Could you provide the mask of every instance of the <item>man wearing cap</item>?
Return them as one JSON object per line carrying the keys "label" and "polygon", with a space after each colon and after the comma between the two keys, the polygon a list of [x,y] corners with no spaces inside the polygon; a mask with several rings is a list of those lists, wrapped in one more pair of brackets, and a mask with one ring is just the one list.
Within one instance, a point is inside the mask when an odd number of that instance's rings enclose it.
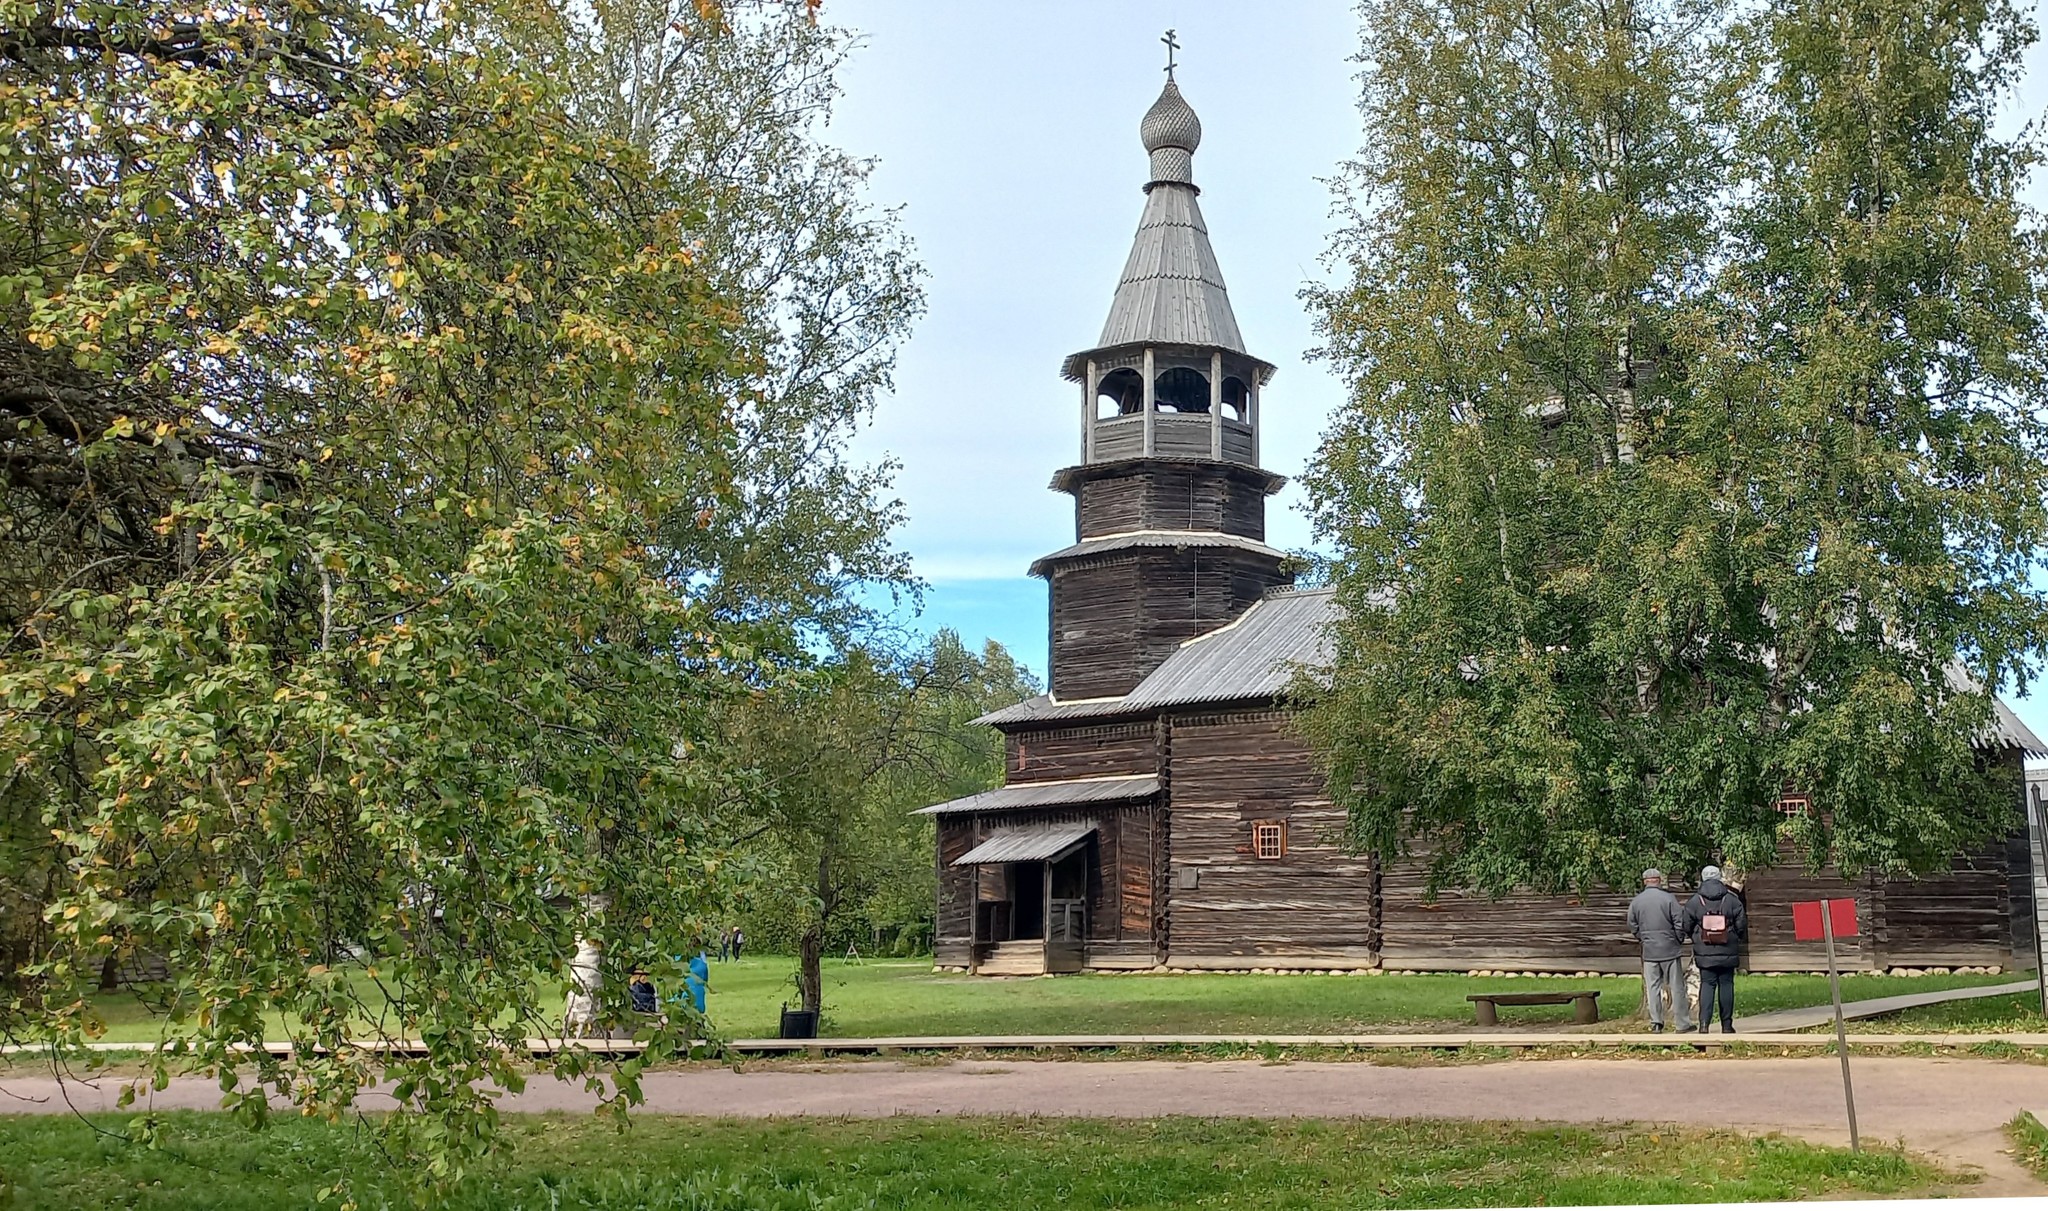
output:
{"label": "man wearing cap", "polygon": [[1684,933],[1684,914],[1678,901],[1664,888],[1662,872],[1654,868],[1642,872],[1643,890],[1632,900],[1627,913],[1628,928],[1641,944],[1645,993],[1653,1032],[1664,1031],[1664,997],[1668,991],[1676,1019],[1677,1033],[1687,1033],[1693,1030],[1681,965],[1681,952]]}
{"label": "man wearing cap", "polygon": [[1699,1013],[1702,1034],[1711,1024],[1717,1004],[1723,1033],[1732,1033],[1734,1010],[1734,979],[1747,929],[1746,911],[1741,897],[1724,883],[1720,867],[1707,865],[1702,871],[1698,890],[1685,907],[1683,934],[1692,942],[1694,961],[1701,978]]}

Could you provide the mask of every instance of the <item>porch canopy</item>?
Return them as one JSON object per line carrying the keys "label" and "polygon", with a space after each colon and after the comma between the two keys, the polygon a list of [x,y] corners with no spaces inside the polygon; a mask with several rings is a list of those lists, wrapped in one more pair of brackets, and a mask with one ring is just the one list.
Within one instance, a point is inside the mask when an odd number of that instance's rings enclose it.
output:
{"label": "porch canopy", "polygon": [[1096,830],[1090,823],[1058,826],[999,830],[953,863],[960,866],[1056,860],[1080,845]]}
{"label": "porch canopy", "polygon": [[1064,807],[1141,800],[1160,792],[1160,781],[1155,775],[1117,775],[1050,781],[1017,783],[918,809],[911,814],[933,815]]}

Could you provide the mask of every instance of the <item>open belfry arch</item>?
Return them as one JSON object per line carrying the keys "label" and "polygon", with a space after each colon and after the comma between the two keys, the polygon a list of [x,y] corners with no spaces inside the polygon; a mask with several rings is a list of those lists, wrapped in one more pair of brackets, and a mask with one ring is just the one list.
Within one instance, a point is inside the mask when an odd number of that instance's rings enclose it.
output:
{"label": "open belfry arch", "polygon": [[[1289,557],[1266,542],[1265,502],[1286,480],[1259,465],[1261,409],[1275,367],[1247,350],[1200,207],[1193,163],[1202,128],[1170,72],[1166,85],[1139,125],[1148,168],[1139,225],[1096,345],[1066,358],[1061,369],[1081,400],[1078,462],[1056,472],[1050,486],[1075,498],[1075,541],[1030,565],[1050,589],[1049,693],[982,717],[1006,736],[1005,786],[921,810],[935,819],[937,846],[936,964],[994,976],[1146,968],[1636,971],[1640,954],[1624,926],[1629,890],[1581,897],[1425,898],[1420,866],[1347,850],[1344,819],[1288,714],[1287,691],[1297,671],[1326,666],[1334,597],[1326,590],[1295,590]],[[1875,926],[1846,960],[1853,966],[2026,966],[2034,962],[2032,885],[2024,835],[1956,860],[1949,876],[1915,883],[1855,882],[1789,868],[1749,876],[1752,969],[1807,969],[1814,962],[1772,903],[1854,894]],[[2002,705],[1986,759],[2017,765],[2043,745]]]}

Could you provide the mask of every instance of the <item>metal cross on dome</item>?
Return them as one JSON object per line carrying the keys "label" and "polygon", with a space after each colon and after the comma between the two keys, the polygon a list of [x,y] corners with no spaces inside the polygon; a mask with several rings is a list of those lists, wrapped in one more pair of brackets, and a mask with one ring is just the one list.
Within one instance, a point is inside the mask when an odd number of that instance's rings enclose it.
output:
{"label": "metal cross on dome", "polygon": [[1174,80],[1175,62],[1174,53],[1179,47],[1174,29],[1169,29],[1160,40],[1168,49],[1168,60],[1165,70],[1170,82]]}

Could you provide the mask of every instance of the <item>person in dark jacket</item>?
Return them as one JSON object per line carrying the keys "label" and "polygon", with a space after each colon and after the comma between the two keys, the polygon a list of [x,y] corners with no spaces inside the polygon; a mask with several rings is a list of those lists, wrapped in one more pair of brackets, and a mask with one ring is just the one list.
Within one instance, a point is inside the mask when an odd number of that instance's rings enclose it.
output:
{"label": "person in dark jacket", "polygon": [[1628,928],[1641,944],[1645,992],[1653,1033],[1664,1030],[1664,997],[1669,994],[1679,1034],[1694,1030],[1681,962],[1685,928],[1685,909],[1663,886],[1663,873],[1653,867],[1642,874],[1643,890],[1631,901],[1627,913]]}
{"label": "person in dark jacket", "polygon": [[632,1010],[637,1013],[648,1014],[657,1013],[659,1008],[658,992],[645,968],[635,968],[631,974],[628,989]]}
{"label": "person in dark jacket", "polygon": [[1723,1033],[1731,1033],[1734,1013],[1734,978],[1747,928],[1746,912],[1741,898],[1723,883],[1719,867],[1709,866],[1702,870],[1699,889],[1685,908],[1685,935],[1692,942],[1694,962],[1701,979],[1699,1003],[1700,1030],[1704,1034],[1711,1024],[1717,1002]]}

